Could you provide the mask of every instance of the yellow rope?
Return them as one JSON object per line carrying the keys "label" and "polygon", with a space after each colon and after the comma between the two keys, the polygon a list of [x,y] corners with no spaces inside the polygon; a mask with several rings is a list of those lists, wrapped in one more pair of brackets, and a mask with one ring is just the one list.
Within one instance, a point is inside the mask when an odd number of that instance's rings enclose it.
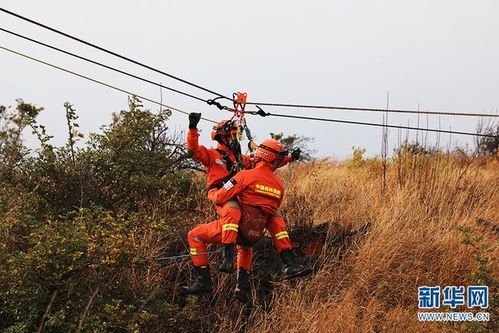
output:
{"label": "yellow rope", "polygon": [[[10,49],[0,45],[0,49],[13,53],[26,58],[65,72],[93,82],[107,87],[127,94],[136,96],[141,99],[158,105],[184,114],[189,115],[189,112],[176,108],[169,106],[159,102],[123,89],[104,82],[98,80],[58,66],[44,61],[30,56],[14,50]],[[200,118],[209,122],[216,123],[218,122],[207,118],[202,117]]]}

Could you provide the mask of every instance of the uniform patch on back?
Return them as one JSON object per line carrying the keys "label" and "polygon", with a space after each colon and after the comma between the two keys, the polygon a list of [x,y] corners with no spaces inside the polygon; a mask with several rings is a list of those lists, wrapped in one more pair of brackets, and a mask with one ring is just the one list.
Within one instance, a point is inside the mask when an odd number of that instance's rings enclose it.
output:
{"label": "uniform patch on back", "polygon": [[270,196],[275,197],[280,199],[281,197],[281,190],[266,186],[260,184],[256,184],[258,185],[255,185],[255,192],[264,194]]}
{"label": "uniform patch on back", "polygon": [[231,179],[225,183],[223,187],[228,191],[233,187],[234,187],[235,183],[236,185],[237,183],[235,179]]}

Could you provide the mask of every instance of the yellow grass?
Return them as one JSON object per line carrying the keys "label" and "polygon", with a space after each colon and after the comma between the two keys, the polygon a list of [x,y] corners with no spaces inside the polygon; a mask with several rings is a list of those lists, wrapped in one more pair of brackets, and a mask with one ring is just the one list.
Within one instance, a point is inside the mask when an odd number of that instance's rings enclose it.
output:
{"label": "yellow grass", "polygon": [[[245,318],[240,304],[229,296],[234,285],[234,277],[213,272],[215,291],[210,299],[198,299],[193,307],[214,319],[220,332],[237,332],[246,321],[245,332],[469,332],[494,331],[482,324],[444,323],[421,323],[417,319],[418,306],[417,287],[426,285],[434,286],[486,284],[471,276],[479,272],[480,265],[473,252],[484,244],[491,245],[491,253],[481,253],[482,257],[499,257],[498,236],[491,228],[477,223],[479,217],[497,226],[499,222],[499,162],[495,160],[443,155],[419,156],[405,155],[389,163],[384,185],[381,162],[376,159],[341,163],[322,161],[300,164],[278,171],[283,180],[292,174],[281,211],[291,229],[329,222],[329,235],[356,230],[368,223],[372,226],[366,235],[360,236],[346,249],[329,248],[321,254],[322,267],[311,276],[295,282],[280,282],[275,285],[271,310],[266,312],[257,305],[249,318]],[[159,269],[159,265],[135,276],[137,292],[159,283],[163,277],[175,282],[164,287],[174,303],[180,298],[177,292],[179,278],[190,270],[188,260]],[[179,237],[184,237],[191,226],[210,221],[213,217],[213,208],[199,189],[193,189],[193,198],[198,204],[197,210],[184,213],[185,229],[180,230]],[[170,241],[153,232],[139,242],[147,257],[159,256]],[[482,265],[493,269],[487,276],[497,283],[499,279],[497,259]],[[490,301],[497,293],[497,286],[490,286]],[[497,323],[497,309],[489,308],[493,320]],[[215,255],[211,260],[215,269],[218,259]],[[464,244],[465,239],[472,239],[471,244]]]}
{"label": "yellow grass", "polygon": [[[472,227],[469,237],[478,236],[484,237],[474,245],[488,244],[493,246],[492,256],[497,258],[499,254],[497,236],[490,229],[477,225],[477,219],[482,218],[496,225],[499,221],[499,164],[495,161],[443,156],[416,157],[407,155],[392,163],[388,169],[386,186],[383,185],[382,168],[378,160],[363,161],[358,165],[339,165],[325,161],[295,166],[282,210],[291,228],[298,225],[330,222],[330,232],[355,230],[367,222],[373,224],[370,232],[356,243],[340,261],[333,253],[323,252],[324,267],[314,276],[302,280],[295,285],[284,284],[275,289],[272,312],[255,314],[247,331],[251,332],[462,332],[463,324],[419,323],[417,317],[417,286],[471,285],[470,275],[477,272],[479,263],[473,256],[473,245],[463,244],[465,236],[458,226]],[[498,261],[486,264],[493,268],[492,278],[498,281]],[[281,174],[285,179],[289,171],[283,170]]]}

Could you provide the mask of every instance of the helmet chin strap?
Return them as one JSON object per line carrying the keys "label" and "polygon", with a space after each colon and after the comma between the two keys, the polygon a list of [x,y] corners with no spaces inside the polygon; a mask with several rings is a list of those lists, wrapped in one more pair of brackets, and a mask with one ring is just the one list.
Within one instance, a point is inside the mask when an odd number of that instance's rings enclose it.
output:
{"label": "helmet chin strap", "polygon": [[228,138],[228,136],[224,135],[226,136],[222,136],[216,141],[220,144],[225,147],[230,149],[231,148],[230,146],[230,142]]}
{"label": "helmet chin strap", "polygon": [[[283,157],[279,159],[276,159],[272,162],[273,168],[274,166],[273,171],[275,171],[277,169],[280,164],[284,161],[284,157]],[[278,162],[278,163],[275,162],[279,161]]]}
{"label": "helmet chin strap", "polygon": [[[271,162],[269,162],[261,158],[259,158],[255,161],[255,165],[259,165],[258,164],[263,162],[268,164],[272,167],[272,171],[274,172],[282,162],[284,159],[285,158],[277,159],[276,159]],[[276,163],[277,162],[279,163]]]}

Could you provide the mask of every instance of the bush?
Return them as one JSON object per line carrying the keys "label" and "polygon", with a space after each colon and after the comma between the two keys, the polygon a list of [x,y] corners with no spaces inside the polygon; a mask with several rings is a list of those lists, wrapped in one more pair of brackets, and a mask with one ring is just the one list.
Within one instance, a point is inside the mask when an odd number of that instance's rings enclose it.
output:
{"label": "bush", "polygon": [[[78,331],[133,330],[148,328],[160,331],[200,327],[193,314],[197,308],[191,303],[177,304],[171,302],[171,296],[161,291],[161,286],[171,274],[160,274],[162,268],[157,265],[143,267],[138,264],[140,260],[159,255],[163,252],[185,250],[178,233],[183,228],[181,216],[197,206],[198,200],[190,194],[199,190],[199,183],[188,169],[192,164],[186,159],[185,148],[179,141],[180,135],[169,132],[167,123],[170,112],[165,110],[155,114],[143,109],[138,98],[130,97],[128,110],[115,114],[111,124],[102,128],[102,133],[90,135],[90,141],[78,148],[78,141],[82,136],[78,131],[77,116],[73,105],[65,103],[69,142],[61,148],[50,145],[50,137],[36,119],[43,109],[20,100],[15,110],[0,108],[0,284],[0,329],[9,332],[32,332],[42,328],[49,332]],[[28,127],[39,140],[40,147],[34,150],[24,146],[21,133]]]}
{"label": "bush", "polygon": [[[79,212],[31,227],[30,233],[26,238],[25,251],[2,252],[0,264],[1,269],[0,282],[0,328],[12,332],[34,332],[43,322],[47,331],[57,332],[64,331],[76,331],[79,326],[83,326],[83,331],[102,331],[110,327],[124,327],[130,329],[141,326],[146,326],[161,317],[163,327],[185,326],[194,320],[190,314],[188,306],[184,308],[168,302],[166,294],[156,291],[157,287],[146,288],[138,293],[127,271],[137,269],[137,259],[141,246],[138,242],[147,230],[154,229],[158,221],[154,221],[151,217],[134,214],[128,215],[118,215],[100,208],[89,210],[83,209]],[[152,291],[157,293],[151,296]]]}
{"label": "bush", "polygon": [[479,156],[497,156],[499,152],[499,125],[497,122],[493,122],[485,123],[481,122],[478,126],[477,131],[478,134],[482,134],[491,135],[488,137],[475,137],[476,154]]}

